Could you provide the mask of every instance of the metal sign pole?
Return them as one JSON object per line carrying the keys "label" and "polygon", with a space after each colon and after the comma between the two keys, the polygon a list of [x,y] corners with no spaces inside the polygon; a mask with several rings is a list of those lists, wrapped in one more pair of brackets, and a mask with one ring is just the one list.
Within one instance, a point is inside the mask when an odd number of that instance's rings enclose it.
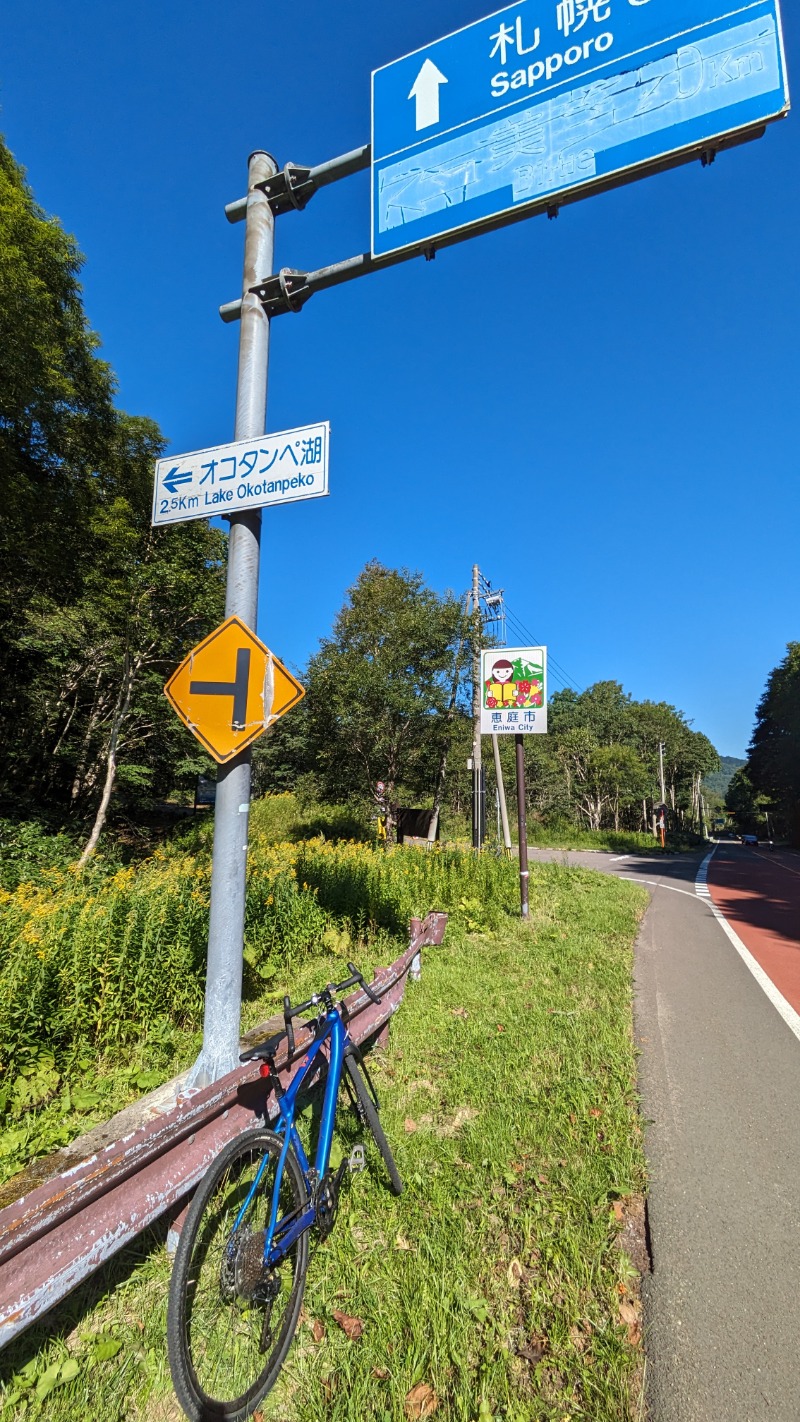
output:
{"label": "metal sign pole", "polygon": [[519,860],[521,907],[521,915],[523,919],[529,918],[529,877],[526,818],[526,793],[524,747],[524,735],[515,734],[519,843]]}
{"label": "metal sign pole", "polygon": [[[251,762],[249,749],[219,769],[216,794],[203,1048],[192,1071],[191,1084],[198,1087],[215,1081],[238,1066]],[[267,196],[256,186],[275,176],[278,166],[270,155],[258,150],[249,159],[244,268],[234,440],[260,438],[265,432],[270,321],[257,297],[248,290],[273,271],[274,219]],[[256,630],[261,526],[261,510],[256,508],[230,515],[226,601],[226,618],[237,615],[250,629]]]}

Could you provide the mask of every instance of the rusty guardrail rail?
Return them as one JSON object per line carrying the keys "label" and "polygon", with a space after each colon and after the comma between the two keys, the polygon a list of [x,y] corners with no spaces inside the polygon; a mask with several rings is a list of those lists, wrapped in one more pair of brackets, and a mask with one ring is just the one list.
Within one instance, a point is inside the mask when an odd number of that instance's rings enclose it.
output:
{"label": "rusty guardrail rail", "polygon": [[[209,1087],[185,1091],[186,1073],[49,1159],[52,1175],[0,1210],[0,1348],[52,1308],[113,1255],[190,1193],[220,1149],[240,1132],[263,1118],[264,1092],[257,1061],[241,1066]],[[409,972],[422,947],[442,943],[448,915],[431,912],[424,921],[412,919],[409,946],[391,966],[377,970],[371,987],[381,1000],[376,1006],[360,988],[345,999],[351,1036],[361,1045],[382,1036],[402,1001]],[[299,1029],[291,1061],[285,1044],[275,1062],[284,1088],[293,1074],[293,1065],[313,1039],[310,1030]],[[251,1045],[283,1027],[283,1017],[276,1017],[247,1034],[243,1045]],[[110,1141],[99,1143],[115,1126],[122,1132]],[[124,1130],[134,1114],[139,1122]]]}

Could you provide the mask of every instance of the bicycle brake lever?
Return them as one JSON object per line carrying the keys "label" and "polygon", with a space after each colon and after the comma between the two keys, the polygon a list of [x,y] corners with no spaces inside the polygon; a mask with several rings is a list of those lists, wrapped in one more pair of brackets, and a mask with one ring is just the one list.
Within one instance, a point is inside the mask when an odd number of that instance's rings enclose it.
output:
{"label": "bicycle brake lever", "polygon": [[379,996],[375,994],[371,987],[367,984],[362,974],[353,963],[348,963],[348,967],[351,973],[356,979],[370,1000],[376,1005],[380,1005],[381,1001]]}

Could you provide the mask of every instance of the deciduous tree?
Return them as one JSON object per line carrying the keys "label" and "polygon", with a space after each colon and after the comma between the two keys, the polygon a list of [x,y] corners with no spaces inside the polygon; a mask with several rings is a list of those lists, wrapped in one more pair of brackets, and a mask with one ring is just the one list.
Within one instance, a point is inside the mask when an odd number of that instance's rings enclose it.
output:
{"label": "deciduous tree", "polygon": [[756,723],[748,755],[747,774],[755,791],[767,798],[775,813],[780,831],[791,837],[793,843],[800,845],[800,642],[790,642],[787,647],[786,656],[770,674],[756,713]]}
{"label": "deciduous tree", "polygon": [[331,799],[356,797],[369,802],[379,781],[384,781],[390,803],[399,795],[431,795],[443,745],[450,732],[448,709],[454,660],[463,614],[457,599],[449,593],[442,595],[425,586],[421,575],[404,570],[392,570],[373,560],[361,572],[336,618],[330,638],[324,639],[308,667],[307,711],[316,772],[322,792]]}

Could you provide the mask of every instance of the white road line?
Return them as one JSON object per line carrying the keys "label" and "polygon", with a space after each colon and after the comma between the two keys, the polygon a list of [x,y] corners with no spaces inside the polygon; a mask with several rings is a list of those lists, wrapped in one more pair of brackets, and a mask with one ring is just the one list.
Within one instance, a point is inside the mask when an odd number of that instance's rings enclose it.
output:
{"label": "white road line", "polygon": [[637,876],[621,875],[616,876],[623,880],[631,882],[664,889],[674,892],[680,893],[695,899],[697,896],[695,892],[679,888],[676,886],[659,881],[645,880]]}
{"label": "white road line", "polygon": [[700,866],[696,881],[696,888],[699,896],[707,897],[712,912],[747,967],[793,1034],[800,1042],[800,1016],[783,996],[711,899],[707,887],[708,867],[717,847],[715,846]]}
{"label": "white road line", "polygon": [[772,854],[763,853],[758,850],[753,850],[754,856],[760,858],[766,862],[772,864],[777,867],[800,878],[800,871],[784,863],[779,859],[774,858]]}

